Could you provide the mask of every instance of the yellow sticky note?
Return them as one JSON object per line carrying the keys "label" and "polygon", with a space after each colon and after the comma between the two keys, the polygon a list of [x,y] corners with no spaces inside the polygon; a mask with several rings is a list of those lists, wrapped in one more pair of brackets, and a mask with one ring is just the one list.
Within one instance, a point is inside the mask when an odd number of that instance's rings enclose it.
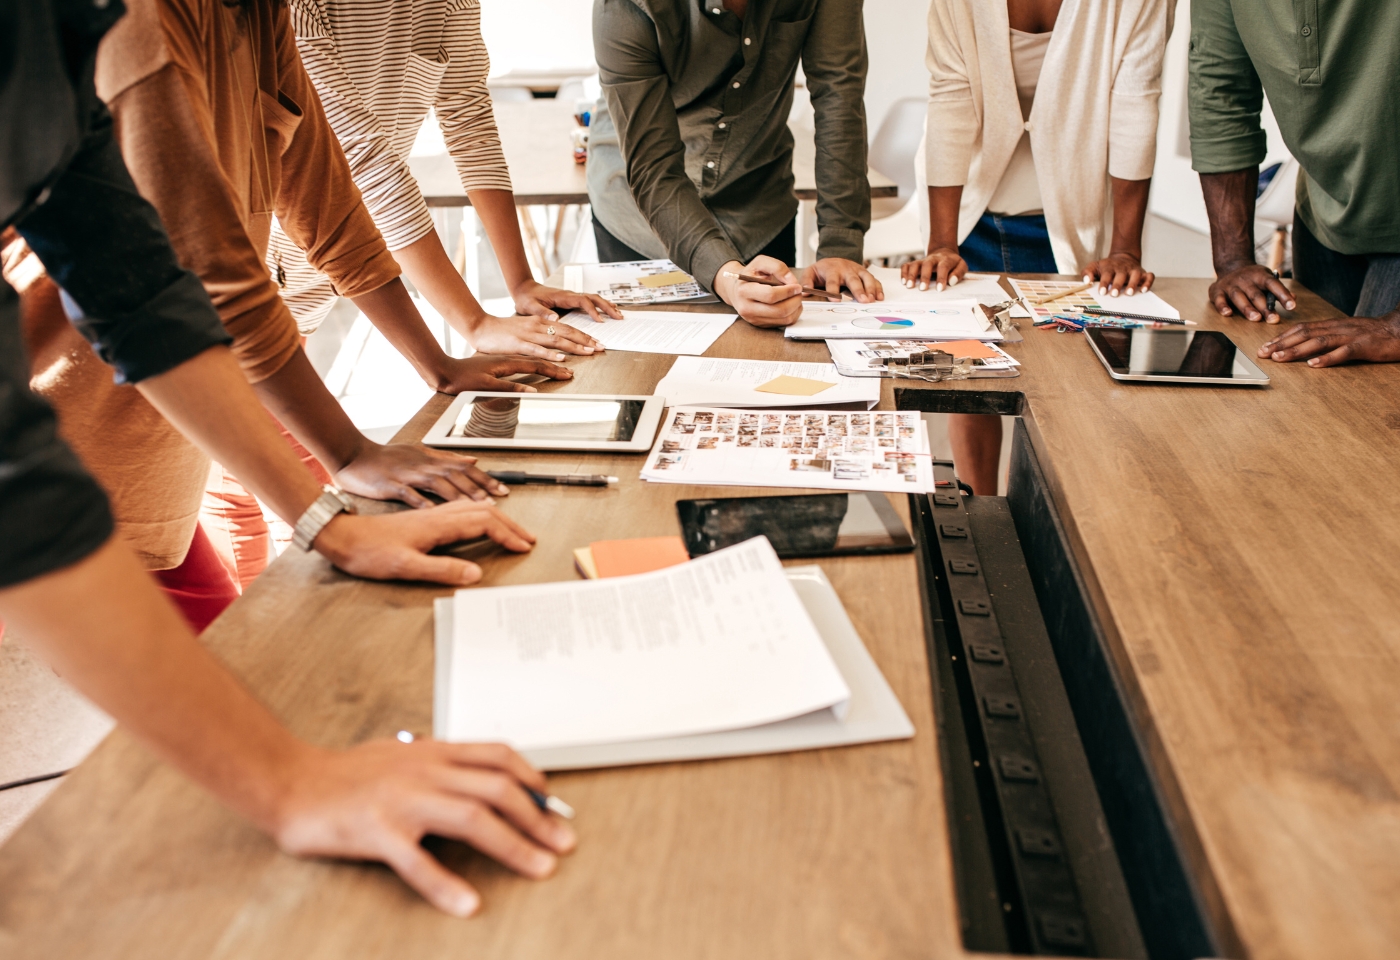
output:
{"label": "yellow sticky note", "polygon": [[813,396],[836,385],[832,383],[813,379],[782,375],[754,388],[756,391],[770,393],[794,396]]}
{"label": "yellow sticky note", "polygon": [[665,273],[650,275],[640,278],[639,283],[645,287],[656,287],[681,284],[692,282],[692,277],[685,272],[677,270]]}

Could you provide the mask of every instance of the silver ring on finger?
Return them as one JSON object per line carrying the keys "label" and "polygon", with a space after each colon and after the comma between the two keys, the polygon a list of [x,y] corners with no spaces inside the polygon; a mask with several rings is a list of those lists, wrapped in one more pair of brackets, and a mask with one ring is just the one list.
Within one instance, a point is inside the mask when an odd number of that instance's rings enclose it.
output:
{"label": "silver ring on finger", "polygon": [[555,335],[555,328],[552,326],[548,326],[546,329],[546,333],[551,336]]}

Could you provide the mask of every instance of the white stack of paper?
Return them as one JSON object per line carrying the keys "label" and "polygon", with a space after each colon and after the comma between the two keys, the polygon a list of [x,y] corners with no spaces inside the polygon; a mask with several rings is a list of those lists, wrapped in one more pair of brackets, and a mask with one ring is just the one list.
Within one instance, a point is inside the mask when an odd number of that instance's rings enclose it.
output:
{"label": "white stack of paper", "polygon": [[918,493],[934,490],[926,424],[916,412],[868,412],[752,410],[684,408],[670,410],[640,476],[656,482],[722,485],[765,486]]}
{"label": "white stack of paper", "polygon": [[601,342],[609,350],[690,355],[703,355],[737,318],[732,314],[649,310],[641,311],[623,310],[624,320],[595,321],[583,312],[575,311],[563,317],[563,321]]}
{"label": "white stack of paper", "polygon": [[676,302],[706,298],[710,296],[693,278],[668,259],[592,264],[570,264],[564,266],[564,287],[571,291],[598,294],[617,304],[631,305]]}
{"label": "white stack of paper", "polygon": [[971,339],[994,341],[1003,339],[1002,332],[985,316],[976,299],[954,299],[935,304],[883,303],[860,304],[853,301],[834,303],[805,302],[801,316],[796,323],[785,328],[785,336],[792,339],[868,339],[873,337],[896,336],[902,339],[933,339],[952,340]]}
{"label": "white stack of paper", "polygon": [[893,339],[883,340],[841,340],[827,341],[833,364],[842,375],[852,378],[876,378],[889,375],[887,361],[893,359],[906,359],[912,355],[933,350],[944,350],[959,358],[972,358],[976,365],[973,377],[1015,376],[1019,362],[995,343],[979,341],[932,341]]}
{"label": "white stack of paper", "polygon": [[440,734],[453,741],[500,740],[525,750],[674,737],[759,726],[845,705],[851,692],[766,538],[760,537],[678,566],[630,577],[458,591],[453,600],[453,635],[445,707],[449,714],[434,721]]}
{"label": "white stack of paper", "polygon": [[653,390],[655,394],[665,397],[668,406],[756,407],[820,405],[824,406],[862,402],[869,408],[879,403],[880,389],[878,382],[843,376],[830,363],[771,362],[682,356],[677,358],[669,371]]}
{"label": "white stack of paper", "polygon": [[905,287],[901,280],[900,268],[870,267],[870,271],[882,285],[884,297],[883,303],[887,305],[920,304],[940,304],[945,302],[972,299],[988,305],[1005,302],[1011,298],[999,281],[999,276],[994,274],[968,273],[956,284],[939,291],[932,284],[928,290]]}

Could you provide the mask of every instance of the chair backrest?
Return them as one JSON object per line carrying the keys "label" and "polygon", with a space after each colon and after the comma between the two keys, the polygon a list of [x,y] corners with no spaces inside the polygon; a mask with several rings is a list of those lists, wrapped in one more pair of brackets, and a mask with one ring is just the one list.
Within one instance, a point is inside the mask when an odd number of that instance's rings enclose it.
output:
{"label": "chair backrest", "polygon": [[915,189],[914,159],[923,138],[924,122],[927,109],[927,99],[923,97],[909,97],[898,100],[890,106],[870,147],[868,165],[898,183],[900,198],[911,196]]}

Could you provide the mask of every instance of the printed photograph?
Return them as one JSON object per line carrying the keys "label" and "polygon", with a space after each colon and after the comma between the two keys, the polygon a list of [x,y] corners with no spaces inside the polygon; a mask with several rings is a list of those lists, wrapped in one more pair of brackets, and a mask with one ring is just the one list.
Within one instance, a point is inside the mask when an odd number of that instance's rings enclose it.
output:
{"label": "printed photograph", "polygon": [[801,415],[786,415],[783,431],[784,435],[792,435],[801,436],[803,432],[802,419]]}
{"label": "printed photograph", "polygon": [[864,461],[844,460],[834,460],[832,475],[834,479],[841,480],[856,481],[868,479],[869,475],[868,465]]}
{"label": "printed photograph", "polygon": [[673,455],[659,454],[654,469],[661,470],[668,470],[677,467],[683,462],[683,455]]}
{"label": "printed photograph", "polygon": [[846,436],[848,419],[845,415],[839,414],[828,415],[827,426],[827,431],[830,436]]}
{"label": "printed photograph", "polygon": [[789,471],[804,472],[812,472],[829,473],[831,468],[831,461],[826,459],[806,458],[792,458],[790,462]]}
{"label": "printed photograph", "polygon": [[[737,447],[752,447],[756,445],[757,441],[757,436],[751,435],[746,435],[741,432],[737,440]],[[740,427],[741,431],[745,428]]]}
{"label": "printed photograph", "polygon": [[702,426],[712,424],[714,419],[714,413],[710,411],[704,411],[694,413],[694,421],[698,426]]}
{"label": "printed photograph", "polygon": [[759,421],[759,415],[756,413],[741,413],[739,420],[740,426],[757,426]]}
{"label": "printed photograph", "polygon": [[775,448],[778,443],[779,437],[775,436],[769,436],[765,435],[760,437],[760,447],[765,448]]}
{"label": "printed photograph", "polygon": [[716,435],[712,434],[708,436],[700,437],[697,442],[697,450],[711,450],[715,449],[720,438]]}
{"label": "printed photograph", "polygon": [[796,449],[800,449],[802,445],[802,441],[800,437],[795,437],[786,435],[782,437],[782,449],[789,450]]}
{"label": "printed photograph", "polygon": [[661,449],[661,453],[676,453],[681,452],[684,448],[680,441],[667,439],[663,439]]}

